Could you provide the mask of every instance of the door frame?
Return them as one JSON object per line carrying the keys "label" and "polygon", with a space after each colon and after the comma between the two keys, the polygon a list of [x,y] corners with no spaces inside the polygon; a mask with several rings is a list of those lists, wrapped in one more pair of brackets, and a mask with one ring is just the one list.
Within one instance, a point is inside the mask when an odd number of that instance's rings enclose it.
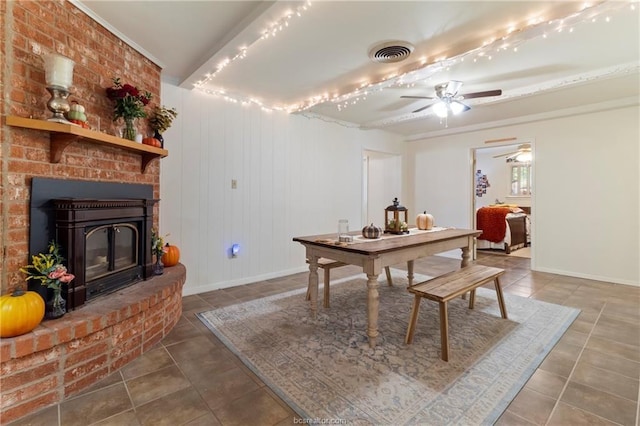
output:
{"label": "door frame", "polygon": [[[530,196],[530,231],[531,253],[531,270],[535,265],[535,247],[534,243],[535,239],[535,205],[536,185],[535,181],[536,177],[535,170],[535,138],[524,138],[521,140],[513,140],[487,145],[477,146],[470,148],[470,169],[471,189],[470,194],[471,198],[470,203],[470,222],[475,230],[477,226],[476,215],[475,174],[477,169],[476,165],[477,161],[477,152],[484,149],[494,148],[511,147],[517,148],[517,146],[524,144],[531,144],[532,161],[531,162],[531,177],[532,193]],[[477,259],[477,244],[474,242],[472,257],[473,260]]]}

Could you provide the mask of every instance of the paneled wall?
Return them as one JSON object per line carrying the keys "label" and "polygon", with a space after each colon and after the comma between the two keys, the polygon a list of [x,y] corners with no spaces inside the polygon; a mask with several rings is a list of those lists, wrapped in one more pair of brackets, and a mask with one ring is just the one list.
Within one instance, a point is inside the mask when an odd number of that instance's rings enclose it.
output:
{"label": "paneled wall", "polygon": [[[171,155],[161,161],[160,229],[168,241],[181,247],[181,260],[189,272],[183,294],[191,294],[305,270],[304,250],[291,239],[296,236],[337,231],[337,220],[344,218],[349,220],[351,229],[362,228],[362,153],[367,149],[401,155],[404,146],[399,137],[378,131],[363,131],[297,115],[263,111],[257,107],[234,104],[198,91],[190,91],[163,83],[162,88],[163,104],[177,108],[179,115],[173,126],[164,134],[165,144]],[[230,258],[229,249],[234,242],[240,244],[240,254],[235,258]],[[235,179],[238,188],[231,189]]]}
{"label": "paneled wall", "polygon": [[640,256],[640,212],[639,205],[640,183],[639,147],[640,133],[639,121],[640,111],[638,105],[627,107],[493,129],[440,137],[408,144],[407,156],[415,160],[408,172],[415,182],[414,203],[433,206],[431,210],[439,225],[466,227],[470,226],[472,217],[471,209],[473,180],[471,166],[471,149],[485,146],[484,141],[509,137],[534,141],[534,192],[532,201],[533,251],[532,268],[536,270],[630,285],[640,285],[640,271],[638,263]]}

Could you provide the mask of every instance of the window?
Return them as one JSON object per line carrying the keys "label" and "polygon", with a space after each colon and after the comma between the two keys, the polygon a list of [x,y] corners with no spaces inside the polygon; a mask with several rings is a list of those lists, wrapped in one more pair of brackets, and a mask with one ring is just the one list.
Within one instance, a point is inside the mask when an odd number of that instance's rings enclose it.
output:
{"label": "window", "polygon": [[531,183],[531,163],[516,163],[511,165],[511,196],[530,196],[532,192]]}

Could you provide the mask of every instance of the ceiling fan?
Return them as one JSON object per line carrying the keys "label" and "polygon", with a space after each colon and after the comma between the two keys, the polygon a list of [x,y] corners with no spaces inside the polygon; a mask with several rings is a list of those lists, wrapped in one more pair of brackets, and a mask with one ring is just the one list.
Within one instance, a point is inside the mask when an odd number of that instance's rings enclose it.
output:
{"label": "ceiling fan", "polygon": [[531,161],[532,157],[531,150],[531,144],[522,144],[518,146],[517,151],[501,154],[492,157],[494,158],[505,157],[507,162],[526,162]]}
{"label": "ceiling fan", "polygon": [[456,115],[462,112],[469,110],[469,106],[461,102],[460,100],[484,97],[497,96],[502,95],[502,90],[492,90],[480,92],[476,92],[459,95],[457,93],[463,83],[460,81],[453,80],[435,85],[435,93],[436,97],[418,96],[401,96],[401,98],[418,99],[437,99],[438,101],[432,104],[416,109],[413,113],[420,112],[428,108],[433,107],[435,114],[442,118],[447,117],[449,113]]}

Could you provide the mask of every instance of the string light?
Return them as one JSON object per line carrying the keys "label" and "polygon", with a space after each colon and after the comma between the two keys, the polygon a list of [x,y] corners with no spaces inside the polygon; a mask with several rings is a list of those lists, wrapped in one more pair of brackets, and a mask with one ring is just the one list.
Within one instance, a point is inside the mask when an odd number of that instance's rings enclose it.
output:
{"label": "string light", "polygon": [[[248,51],[259,42],[275,35],[286,28],[291,17],[299,16],[311,6],[311,2],[307,2],[294,12],[287,13],[284,18],[272,24],[268,29],[264,30],[260,38],[250,45],[242,47],[237,55],[220,63],[215,72],[206,74],[204,79],[194,84],[195,87],[209,94],[220,96],[229,101],[241,99],[243,103],[253,103],[264,109],[294,113],[301,113],[319,104],[330,102],[340,111],[367,99],[366,94],[381,91],[390,87],[412,87],[416,82],[429,79],[435,74],[464,61],[468,57],[472,57],[474,63],[480,60],[493,60],[492,52],[500,53],[510,51],[517,53],[521,44],[539,37],[547,39],[549,30],[561,33],[567,25],[568,32],[573,32],[576,25],[581,23],[596,22],[599,16],[628,5],[622,2],[605,2],[594,5],[584,3],[581,10],[563,18],[548,20],[541,16],[528,19],[526,25],[519,28],[510,22],[503,31],[503,35],[485,41],[478,47],[451,57],[441,56],[430,62],[426,56],[421,57],[414,66],[414,68],[402,73],[395,72],[385,76],[377,81],[362,81],[355,89],[341,94],[337,93],[312,96],[300,103],[282,106],[267,106],[252,98],[239,95],[233,96],[222,89],[204,89],[204,85],[209,82],[220,72],[235,61],[246,57]],[[605,21],[610,23],[611,15],[605,15]],[[635,5],[631,2],[630,9],[635,11]]]}
{"label": "string light", "polygon": [[[246,58],[248,49],[253,47],[261,41],[269,38],[270,36],[275,37],[278,32],[289,26],[289,21],[294,16],[294,12],[288,11],[283,18],[270,24],[268,28],[262,31],[260,38],[249,45],[240,47],[239,52],[231,58],[225,58],[216,68],[214,72],[205,74],[205,78],[194,83],[195,88],[202,89],[204,85],[211,81],[219,73],[232,63],[241,59]],[[295,12],[295,16],[302,17],[302,11],[306,11],[311,5],[311,1],[307,0],[307,2],[297,8]]]}

